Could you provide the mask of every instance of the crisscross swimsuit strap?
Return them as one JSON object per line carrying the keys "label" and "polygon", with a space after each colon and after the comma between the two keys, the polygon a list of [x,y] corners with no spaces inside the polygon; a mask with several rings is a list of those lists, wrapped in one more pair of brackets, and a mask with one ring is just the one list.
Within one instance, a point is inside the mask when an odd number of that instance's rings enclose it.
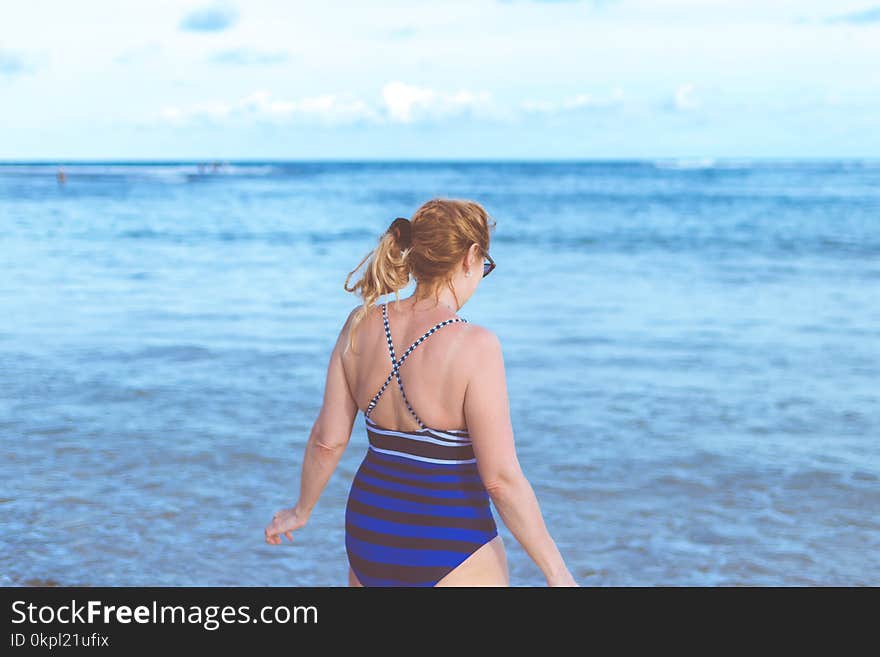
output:
{"label": "crisscross swimsuit strap", "polygon": [[364,416],[369,417],[392,378],[396,377],[402,396],[410,412],[423,430],[428,428],[415,413],[406,396],[400,375],[400,367],[415,348],[443,326],[457,322],[467,323],[466,319],[458,317],[442,321],[431,328],[409,346],[399,360],[396,359],[387,312],[387,303],[381,304],[384,327],[387,343],[392,364],[392,370],[379,390],[369,404]]}

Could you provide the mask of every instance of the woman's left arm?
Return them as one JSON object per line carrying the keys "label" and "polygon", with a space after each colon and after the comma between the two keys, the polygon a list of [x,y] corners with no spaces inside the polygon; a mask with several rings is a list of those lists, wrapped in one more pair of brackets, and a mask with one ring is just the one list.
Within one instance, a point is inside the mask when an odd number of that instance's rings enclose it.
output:
{"label": "woman's left arm", "polygon": [[278,511],[265,530],[266,543],[280,544],[282,534],[292,541],[292,532],[305,524],[338,463],[349,441],[358,408],[349,388],[343,366],[342,355],[347,344],[353,309],[340,332],[329,360],[322,407],[313,425],[305,448],[301,473],[299,499],[293,507]]}

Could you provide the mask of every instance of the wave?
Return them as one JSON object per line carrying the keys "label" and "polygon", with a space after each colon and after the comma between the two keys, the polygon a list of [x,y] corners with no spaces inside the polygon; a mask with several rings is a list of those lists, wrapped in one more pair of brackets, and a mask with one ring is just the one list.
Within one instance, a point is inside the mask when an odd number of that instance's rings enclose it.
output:
{"label": "wave", "polygon": [[652,161],[653,166],[658,169],[699,169],[714,168],[717,164],[717,160],[713,158],[699,158],[695,159],[665,159]]}
{"label": "wave", "polygon": [[49,177],[54,178],[62,168],[68,179],[75,178],[94,180],[141,180],[163,182],[188,182],[223,177],[265,177],[284,174],[285,168],[276,165],[266,164],[251,165],[223,163],[215,167],[212,163],[180,163],[158,164],[123,163],[67,164],[61,162],[52,164],[43,163],[33,164],[0,164],[0,176]]}

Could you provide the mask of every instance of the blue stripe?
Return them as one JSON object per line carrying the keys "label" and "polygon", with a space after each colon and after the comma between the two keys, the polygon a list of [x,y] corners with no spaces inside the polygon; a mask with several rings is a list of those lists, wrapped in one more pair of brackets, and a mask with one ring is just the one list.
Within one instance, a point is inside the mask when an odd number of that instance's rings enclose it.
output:
{"label": "blue stripe", "polygon": [[449,528],[406,524],[375,518],[349,510],[346,514],[346,521],[361,528],[382,533],[406,537],[413,537],[430,539],[434,538],[439,539],[459,540],[477,543],[483,543],[493,538],[496,532],[487,532],[476,530],[460,528]]}
{"label": "blue stripe", "polygon": [[347,545],[351,552],[364,560],[400,566],[426,566],[435,567],[440,566],[453,567],[461,563],[470,553],[452,551],[399,548],[373,544],[348,535],[346,539]]}
{"label": "blue stripe", "polygon": [[403,471],[391,468],[367,460],[363,462],[369,469],[379,473],[391,475],[396,477],[413,479],[415,480],[433,483],[454,483],[481,484],[482,482],[478,475],[467,472],[459,474],[425,475]]}
{"label": "blue stripe", "polygon": [[392,497],[371,493],[357,488],[355,480],[355,486],[351,491],[352,498],[364,504],[384,509],[403,512],[433,516],[483,519],[492,517],[488,507],[478,508],[435,505],[396,499]]}
{"label": "blue stripe", "polygon": [[424,496],[446,499],[472,500],[479,503],[487,498],[486,494],[476,491],[448,490],[436,490],[420,487],[401,484],[387,481],[373,477],[361,472],[358,476],[358,480],[387,490],[404,492],[418,494]]}

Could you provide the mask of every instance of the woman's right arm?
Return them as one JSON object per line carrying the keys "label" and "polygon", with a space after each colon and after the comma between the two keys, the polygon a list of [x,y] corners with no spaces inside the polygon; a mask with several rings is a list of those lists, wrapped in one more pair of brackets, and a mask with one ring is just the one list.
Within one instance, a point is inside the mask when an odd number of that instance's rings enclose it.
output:
{"label": "woman's right arm", "polygon": [[464,411],[481,478],[503,522],[543,573],[549,586],[577,586],[546,527],[534,491],[521,469],[515,450],[513,431],[510,418],[504,361],[500,342],[495,334],[483,327],[477,327],[477,333],[472,343],[471,376],[466,389]]}

